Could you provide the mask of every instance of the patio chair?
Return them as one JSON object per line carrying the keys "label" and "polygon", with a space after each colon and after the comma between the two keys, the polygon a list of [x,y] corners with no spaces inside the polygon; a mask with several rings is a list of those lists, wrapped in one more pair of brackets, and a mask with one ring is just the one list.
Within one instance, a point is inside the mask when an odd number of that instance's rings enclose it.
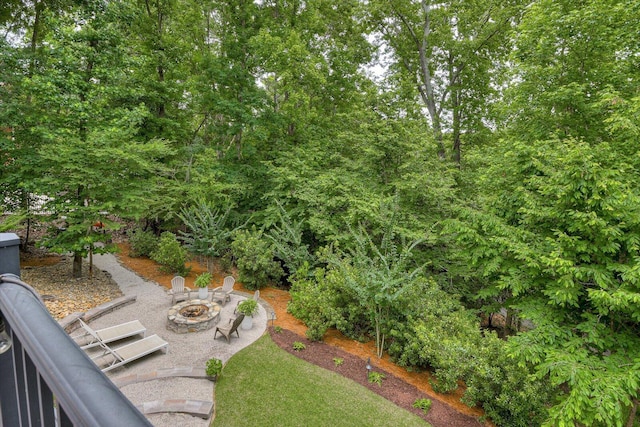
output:
{"label": "patio chair", "polygon": [[186,300],[190,299],[190,288],[185,286],[185,278],[180,276],[175,276],[171,281],[172,289],[168,292],[172,297],[172,305],[179,301]]}
{"label": "patio chair", "polygon": [[112,361],[108,363],[102,368],[102,372],[107,372],[152,353],[162,349],[165,354],[168,350],[168,343],[155,334],[114,349],[113,349],[102,343],[103,353],[92,358],[95,363],[97,359],[102,361],[110,356],[112,357]]}
{"label": "patio chair", "polygon": [[216,301],[217,300],[221,302],[221,305],[225,305],[226,301],[230,301],[230,296],[233,291],[233,287],[235,283],[235,278],[232,276],[228,276],[224,278],[223,285],[219,287],[213,289],[212,300]]}
{"label": "patio chair", "polygon": [[[254,293],[254,294],[252,299],[256,301],[257,303],[259,300],[260,294],[260,290],[256,290]],[[237,312],[238,307],[243,300],[240,300],[236,305],[236,306],[234,309],[234,314],[238,313]]]}
{"label": "patio chair", "polygon": [[109,327],[97,330],[93,329],[82,320],[78,319],[83,333],[71,336],[80,346],[83,350],[99,346],[101,343],[106,344],[110,343],[137,335],[145,336],[146,332],[146,328],[137,320],[132,321]]}
{"label": "patio chair", "polygon": [[235,331],[239,339],[238,328],[244,318],[244,314],[239,314],[237,317],[229,319],[228,324],[221,326],[216,327],[214,335],[214,339],[216,338],[218,331],[226,338],[228,343],[230,343],[230,336]]}

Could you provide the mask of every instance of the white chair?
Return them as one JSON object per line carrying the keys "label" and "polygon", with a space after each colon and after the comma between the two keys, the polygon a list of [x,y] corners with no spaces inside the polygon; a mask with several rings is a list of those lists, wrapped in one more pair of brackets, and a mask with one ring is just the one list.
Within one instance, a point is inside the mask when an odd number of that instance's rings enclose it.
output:
{"label": "white chair", "polygon": [[233,276],[228,276],[224,278],[223,287],[218,287],[213,289],[212,300],[217,300],[221,301],[221,305],[225,305],[226,301],[230,301],[230,296],[233,291],[233,287],[235,283],[235,280]]}
{"label": "white chair", "polygon": [[172,305],[179,301],[186,300],[190,299],[190,288],[185,286],[185,278],[180,276],[176,276],[171,280],[172,288],[169,292],[170,295],[172,295]]}

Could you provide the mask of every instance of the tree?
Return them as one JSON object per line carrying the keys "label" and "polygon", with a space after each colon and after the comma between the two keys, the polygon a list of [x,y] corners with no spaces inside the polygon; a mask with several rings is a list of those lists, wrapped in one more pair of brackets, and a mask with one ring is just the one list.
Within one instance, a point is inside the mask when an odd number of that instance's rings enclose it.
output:
{"label": "tree", "polygon": [[345,284],[357,297],[358,302],[364,309],[373,327],[378,358],[382,357],[385,346],[388,324],[401,296],[410,289],[409,283],[422,271],[422,266],[411,268],[412,251],[421,241],[416,241],[398,248],[395,239],[395,217],[394,212],[389,212],[380,244],[375,244],[371,236],[361,227],[359,232],[353,232],[354,246],[347,250],[347,255],[339,256],[329,253],[328,258],[329,265],[340,270]]}
{"label": "tree", "polygon": [[[433,2],[426,0],[374,1],[369,3],[370,19],[381,44],[393,59],[389,70],[396,80],[395,86],[411,85],[426,109],[429,123],[439,158],[443,159],[449,155],[457,164],[461,162],[462,142],[464,134],[470,140],[473,134],[482,133],[485,126],[492,121],[489,108],[496,95],[496,89],[501,83],[494,74],[510,49],[509,38],[513,25],[519,18],[524,2],[518,1],[497,1],[483,2],[467,1]],[[447,150],[445,138],[447,134],[451,134],[451,148]]]}
{"label": "tree", "polygon": [[626,420],[632,424],[639,389],[640,371],[635,361],[640,356],[636,331],[640,314],[634,301],[640,300],[638,273],[640,230],[640,199],[635,186],[637,175],[609,144],[602,143],[594,147],[574,140],[553,140],[534,144],[512,142],[502,161],[488,171],[494,196],[488,199],[487,213],[475,217],[475,223],[459,224],[457,241],[467,249],[469,261],[480,268],[479,274],[489,278],[493,285],[481,291],[484,296],[498,296],[506,292],[505,306],[516,309],[520,317],[532,321],[536,328],[509,338],[512,353],[534,365],[540,378],[547,378],[562,391],[559,404],[550,409],[549,425],[565,425],[576,422],[586,425],[622,425]]}
{"label": "tree", "polygon": [[46,67],[41,74],[35,75],[25,82],[25,89],[32,98],[32,108],[36,109],[44,120],[31,130],[40,143],[37,150],[38,175],[32,178],[35,191],[50,197],[45,208],[52,213],[51,220],[57,220],[61,230],[43,242],[54,251],[74,253],[74,275],[81,275],[81,263],[84,256],[107,250],[95,243],[108,239],[108,235],[94,232],[93,225],[98,222],[106,225],[108,231],[112,225],[105,216],[109,214],[135,217],[141,213],[142,200],[149,195],[161,167],[158,160],[170,153],[163,141],[142,141],[138,139],[139,129],[147,113],[144,109],[120,104],[113,100],[129,90],[119,84],[124,73],[122,40],[114,29],[112,10],[98,3],[89,5],[60,17],[47,40],[49,44]]}

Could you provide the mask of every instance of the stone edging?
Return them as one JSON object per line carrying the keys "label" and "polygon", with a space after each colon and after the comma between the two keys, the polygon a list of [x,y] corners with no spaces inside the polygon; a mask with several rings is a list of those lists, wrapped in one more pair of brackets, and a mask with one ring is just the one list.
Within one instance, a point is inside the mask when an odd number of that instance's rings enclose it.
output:
{"label": "stone edging", "polygon": [[84,313],[79,312],[75,312],[58,321],[58,322],[67,333],[71,333],[79,327],[78,319],[81,319],[87,323],[115,310],[122,307],[135,302],[137,298],[134,294],[133,296],[125,296],[119,297],[91,309]]}

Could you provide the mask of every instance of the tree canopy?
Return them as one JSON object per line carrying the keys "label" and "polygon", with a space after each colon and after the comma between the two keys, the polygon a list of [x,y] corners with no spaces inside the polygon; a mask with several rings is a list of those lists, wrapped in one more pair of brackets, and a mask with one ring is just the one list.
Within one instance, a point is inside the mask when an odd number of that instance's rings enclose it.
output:
{"label": "tree canopy", "polygon": [[[34,218],[51,230],[40,243],[55,251],[74,254],[77,275],[84,257],[113,249],[107,241],[124,220],[174,235],[196,256],[220,258],[241,268],[244,280],[257,288],[273,281],[292,288],[292,311],[309,325],[315,340],[331,325],[356,338],[376,338],[379,355],[386,351],[400,363],[436,371],[436,388],[448,393],[463,379],[467,384],[466,402],[482,404],[488,416],[501,425],[633,425],[639,400],[640,244],[640,92],[640,4],[630,0],[547,0],[523,1],[335,0],[152,0],[29,1],[11,0],[0,5],[0,200],[9,217],[1,227],[25,227],[25,247]],[[479,318],[505,313],[501,339],[480,330]]]}

